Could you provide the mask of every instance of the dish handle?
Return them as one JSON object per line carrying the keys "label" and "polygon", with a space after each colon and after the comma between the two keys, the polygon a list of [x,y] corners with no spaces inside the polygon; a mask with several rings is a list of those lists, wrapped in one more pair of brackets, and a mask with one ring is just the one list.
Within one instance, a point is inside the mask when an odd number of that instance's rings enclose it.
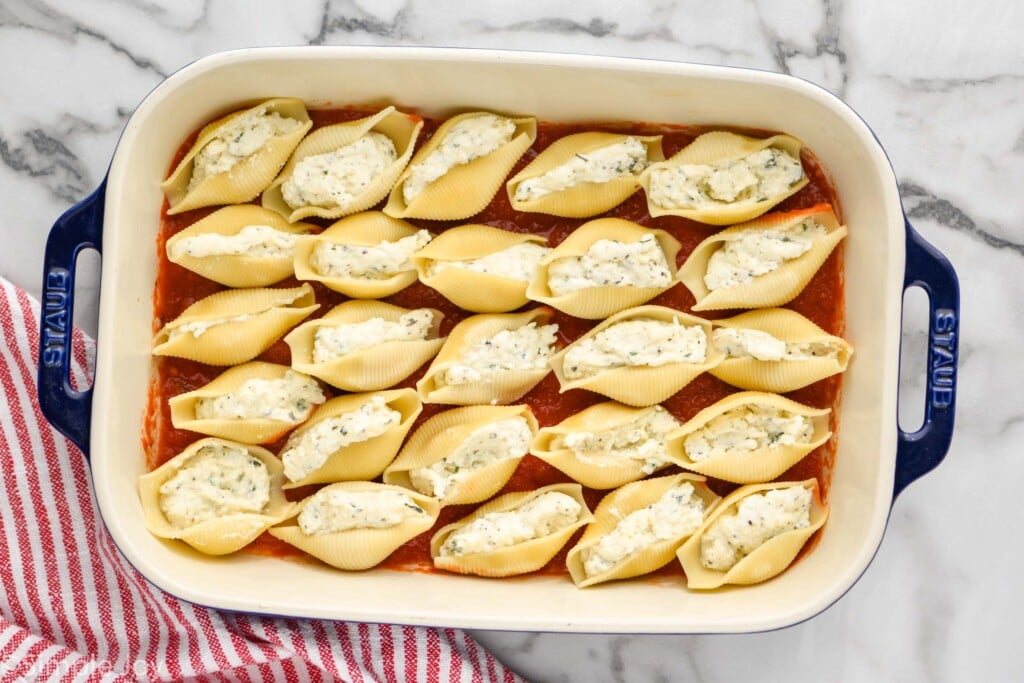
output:
{"label": "dish handle", "polygon": [[906,264],[904,288],[919,287],[929,296],[928,352],[924,422],[918,430],[909,433],[899,429],[893,499],[909,484],[929,472],[941,463],[949,449],[953,433],[957,379],[959,331],[959,287],[956,274],[949,260],[925,240],[906,222]]}
{"label": "dish handle", "polygon": [[80,448],[88,459],[92,400],[92,388],[77,391],[71,384],[70,373],[76,259],[83,249],[92,249],[101,252],[106,180],[93,193],[67,210],[54,224],[49,234],[45,247],[39,342],[38,391],[41,410],[46,419]]}

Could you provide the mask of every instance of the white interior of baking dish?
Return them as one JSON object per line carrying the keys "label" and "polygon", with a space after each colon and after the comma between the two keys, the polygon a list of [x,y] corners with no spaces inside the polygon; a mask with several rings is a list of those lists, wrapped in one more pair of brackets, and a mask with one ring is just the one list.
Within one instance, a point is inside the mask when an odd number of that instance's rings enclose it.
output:
{"label": "white interior of baking dish", "polygon": [[[810,618],[843,594],[864,570],[880,542],[889,510],[895,461],[897,372],[904,243],[902,214],[892,169],[869,129],[851,110],[825,91],[796,79],[769,73],[652,61],[493,51],[379,48],[291,48],[239,51],[203,59],[169,78],[144,101],[128,124],[113,160],[107,192],[98,359],[92,427],[92,467],[102,515],[122,552],[151,581],[175,595],[205,605],[256,612],[339,619],[526,630],[693,633],[764,630]],[[816,551],[781,576],[763,585],[705,593],[687,592],[678,581],[636,580],[580,591],[567,578],[533,577],[499,580],[378,570],[352,575],[316,565],[243,555],[215,560],[190,551],[184,544],[160,541],[147,533],[137,495],[137,478],[146,469],[140,438],[149,375],[155,242],[162,196],[158,186],[179,143],[198,125],[242,103],[274,96],[297,96],[314,106],[387,103],[415,107],[433,115],[473,107],[534,114],[541,120],[622,120],[730,125],[781,130],[802,138],[832,174],[850,232],[846,243],[847,335],[857,350],[844,382],[839,448],[829,500],[833,513]]]}

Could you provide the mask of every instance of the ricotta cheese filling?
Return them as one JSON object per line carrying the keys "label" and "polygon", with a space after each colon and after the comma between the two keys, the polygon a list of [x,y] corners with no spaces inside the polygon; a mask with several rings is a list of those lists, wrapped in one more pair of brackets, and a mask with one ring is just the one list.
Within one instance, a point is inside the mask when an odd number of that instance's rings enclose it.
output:
{"label": "ricotta cheese filling", "polygon": [[704,515],[704,502],[696,493],[691,483],[685,482],[670,489],[655,502],[643,508],[634,511],[622,518],[612,531],[601,537],[597,543],[582,550],[581,557],[586,575],[591,577],[608,571],[621,562],[636,555],[657,542],[683,538],[693,533],[701,525]]}
{"label": "ricotta cheese filling", "polygon": [[311,377],[288,369],[282,379],[251,378],[236,389],[226,394],[198,399],[194,407],[195,417],[202,420],[209,419],[241,420],[246,419],[266,419],[280,421],[289,424],[299,424],[307,419],[315,406],[324,403],[326,399],[318,382]]}
{"label": "ricotta cheese filling", "polygon": [[713,332],[713,343],[729,358],[751,358],[762,361],[780,361],[789,360],[798,361],[819,358],[835,359],[839,356],[840,346],[836,341],[786,342],[780,340],[768,333],[758,330],[738,328],[716,328]]}
{"label": "ricotta cheese filling", "polygon": [[204,446],[189,458],[174,476],[159,487],[159,506],[165,517],[175,528],[183,529],[210,520],[235,514],[248,513],[259,514],[269,504],[271,477],[266,465],[243,448],[218,444]]}
{"label": "ricotta cheese filling", "polygon": [[745,230],[736,238],[726,242],[710,256],[704,281],[710,291],[745,284],[760,276],[773,272],[787,262],[800,257],[811,249],[815,241],[824,238],[827,232],[824,226],[809,218],[786,229]]}
{"label": "ricotta cheese filling", "polygon": [[583,289],[601,286],[627,286],[661,288],[671,286],[672,278],[664,252],[653,234],[648,234],[636,242],[624,243],[617,240],[599,240],[589,247],[586,253],[580,256],[570,256],[557,259],[548,266],[548,286],[553,295],[560,296]]}
{"label": "ricotta cheese filling", "polygon": [[379,176],[399,158],[394,143],[388,136],[375,132],[369,132],[350,144],[330,152],[309,156],[296,164],[290,176],[282,185],[282,195],[285,202],[293,209],[308,206],[331,208],[348,206]]}
{"label": "ricotta cheese filling", "polygon": [[401,238],[393,242],[386,240],[372,246],[365,246],[319,242],[314,249],[310,257],[310,264],[315,271],[323,276],[339,278],[378,280],[388,279],[403,272],[416,270],[410,259],[411,254],[425,246],[431,241],[432,236],[427,230],[419,230],[416,234]]}
{"label": "ricotta cheese filling", "polygon": [[515,123],[510,119],[491,114],[483,114],[458,121],[446,134],[438,146],[421,162],[412,165],[402,190],[404,199],[407,205],[418,197],[426,187],[444,175],[453,168],[470,162],[493,152],[511,140],[515,132]]}
{"label": "ricotta cheese filling", "polygon": [[651,173],[649,199],[657,206],[668,209],[698,209],[724,204],[767,201],[784,193],[803,178],[804,173],[800,160],[781,149],[768,147],[743,158],[718,164],[685,164],[660,168]]}
{"label": "ricotta cheese filling", "polygon": [[319,491],[308,500],[296,519],[302,533],[309,536],[326,534],[355,529],[384,529],[396,526],[408,519],[425,517],[427,513],[407,494],[391,490],[369,491],[352,491],[326,488]]}
{"label": "ricotta cheese filling", "polygon": [[811,418],[768,406],[741,406],[717,416],[700,429],[687,436],[684,441],[684,451],[693,462],[699,462],[729,453],[749,454],[767,449],[771,450],[786,446],[810,443],[814,434],[814,427]]}
{"label": "ricotta cheese filling", "polygon": [[608,327],[592,337],[581,339],[569,347],[564,357],[563,372],[566,378],[573,379],[591,376],[601,371],[613,368],[639,366],[658,367],[670,363],[703,363],[706,357],[707,337],[700,325],[689,326],[681,325],[676,318],[671,322],[639,319],[620,322]]}
{"label": "ricotta cheese filling", "polygon": [[250,313],[218,318],[210,318],[192,321],[175,327],[168,331],[168,341],[175,339],[186,334],[191,334],[194,338],[198,338],[212,328],[217,326],[246,321],[279,307],[290,305],[303,296],[305,292],[297,292],[289,299],[278,302],[274,305],[261,310]]}
{"label": "ricotta cheese filling", "polygon": [[605,183],[618,178],[635,176],[640,174],[648,165],[647,147],[638,138],[630,136],[623,140],[585,153],[578,153],[573,158],[537,177],[525,180],[518,185],[515,194],[515,200],[519,202],[529,201],[585,183]]}
{"label": "ricotta cheese filling", "polygon": [[520,458],[528,452],[532,434],[525,418],[517,417],[496,421],[476,429],[450,454],[428,466],[414,469],[409,472],[410,481],[414,489],[426,495],[441,499],[445,497],[451,487],[483,468],[503,460]]}
{"label": "ricotta cheese filling", "polygon": [[463,353],[453,365],[445,370],[438,378],[445,385],[459,385],[483,380],[501,372],[540,370],[548,369],[548,360],[553,353],[558,325],[545,325],[538,327],[534,321],[513,330],[503,330],[491,337],[481,339]]}
{"label": "ricotta cheese filling", "polygon": [[811,491],[803,487],[795,486],[782,489],[774,489],[761,494],[752,494],[742,499],[734,513],[721,515],[701,537],[701,563],[707,569],[728,571],[742,559],[772,538],[786,532],[810,526]]}
{"label": "ricotta cheese filling", "polygon": [[317,327],[314,333],[313,363],[321,363],[330,361],[350,353],[374,347],[387,342],[400,341],[419,341],[427,339],[433,325],[433,313],[427,309],[416,309],[402,315],[397,322],[389,321],[376,317],[357,323]]}
{"label": "ricotta cheese filling", "polygon": [[[660,406],[655,406],[652,410],[646,411],[629,423],[615,428],[597,432],[572,432],[557,436],[552,442],[553,449],[568,449],[580,460],[591,461],[595,458],[609,457],[640,461],[642,471],[647,475],[669,464],[665,441],[667,435],[681,425],[677,419]],[[605,464],[598,461],[597,466]]]}
{"label": "ricotta cheese filling", "polygon": [[237,117],[218,129],[215,136],[202,147],[193,159],[193,167],[188,189],[190,191],[200,182],[208,176],[228,171],[244,159],[263,148],[273,137],[288,134],[302,125],[298,120],[282,116],[276,112],[268,113],[266,107],[260,107]]}
{"label": "ricotta cheese filling", "polygon": [[292,258],[298,241],[303,235],[285,232],[266,225],[250,225],[244,227],[235,235],[224,235],[216,233],[201,233],[182,238],[169,246],[169,255],[172,260],[179,260],[184,257],[201,258],[215,256],[246,256],[256,258]]}
{"label": "ricotta cheese filling", "polygon": [[508,511],[488,513],[468,524],[449,536],[439,550],[442,556],[459,556],[493,551],[551,535],[576,523],[582,512],[582,507],[575,499],[561,492],[549,491],[533,499],[516,509]]}
{"label": "ricotta cheese filling", "polygon": [[328,458],[341,448],[377,437],[401,422],[401,414],[389,407],[383,397],[375,396],[355,410],[322,420],[301,434],[295,433],[288,439],[280,455],[284,468],[284,475],[292,482],[301,480],[324,465]]}
{"label": "ricotta cheese filling", "polygon": [[531,242],[527,242],[475,259],[460,261],[431,261],[428,267],[428,275],[432,277],[448,268],[457,268],[470,271],[494,275],[511,279],[528,282],[535,276],[540,260],[550,252],[550,248]]}

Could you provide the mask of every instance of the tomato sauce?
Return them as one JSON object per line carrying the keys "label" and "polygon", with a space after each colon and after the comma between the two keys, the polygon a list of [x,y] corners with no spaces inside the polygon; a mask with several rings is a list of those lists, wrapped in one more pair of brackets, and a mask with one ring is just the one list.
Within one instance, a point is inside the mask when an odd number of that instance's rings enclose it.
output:
{"label": "tomato sauce", "polygon": [[[177,358],[154,357],[143,445],[150,469],[158,467],[204,435],[172,427],[167,399],[205,385],[226,369]],[[199,299],[226,288],[168,261],[164,246],[167,239],[220,207],[210,207],[168,216],[165,199],[157,242],[158,269],[154,295],[154,333]],[[428,221],[409,218],[408,222],[436,233],[467,223],[485,224],[511,231],[544,235],[554,248],[578,226],[594,218],[574,219],[513,211],[503,187],[482,213],[464,221]],[[839,244],[801,294],[786,306],[802,314],[830,333],[841,336],[845,331],[845,307],[843,281],[843,244]],[[833,408],[832,423],[833,438],[784,473],[778,481],[816,478],[826,498],[834,461],[841,376],[835,376],[786,395],[799,402],[819,408]],[[646,124],[572,124],[539,122],[536,141],[510,173],[514,175],[552,142],[566,135],[591,130],[663,135],[663,148],[667,159],[704,131],[694,127]],[[670,232],[683,245],[676,262],[680,266],[696,245],[718,229],[680,217],[648,215],[645,194],[641,190],[606,214]],[[518,402],[529,404],[541,427],[550,426],[607,398],[581,389],[561,393],[553,372]],[[380,566],[402,571],[434,571],[428,547],[433,531],[472,512],[475,504],[444,507],[434,528],[404,544]],[[739,390],[705,373],[661,404],[682,423],[707,406]],[[773,209],[780,212],[807,208],[827,202],[841,218],[841,206],[827,176],[810,151],[804,150],[802,161],[810,183]],[[459,308],[432,289],[418,282],[383,300],[406,308],[433,307],[446,314],[440,332],[446,335],[456,323],[472,314]],[[567,475],[528,454],[498,495],[571,480]],[[297,549],[265,533],[241,552],[316,561]],[[568,345],[602,321],[583,320],[555,311],[551,321],[559,325],[559,341]],[[695,300],[685,286],[679,283],[650,302],[690,313]],[[315,127],[359,118],[374,112],[349,108],[309,112]],[[311,282],[320,308],[308,320],[321,316],[348,297]],[[290,351],[281,339],[257,359],[289,366]],[[566,574],[565,557],[582,530],[539,573]],[[418,145],[422,145],[443,121],[426,117]],[[426,405],[413,430],[427,418],[452,406]],[[183,142],[170,166],[172,170],[194,143],[195,133]],[[583,489],[592,510],[609,491]],[[734,484],[710,479],[710,487],[722,496],[736,488]],[[696,313],[708,319],[732,316],[741,311],[714,311]],[[426,370],[426,365],[398,386],[412,388]],[[682,575],[678,563],[672,562],[655,575]],[[315,491],[314,487],[289,491],[289,499],[298,500]],[[287,437],[265,446],[278,454]],[[300,283],[291,277],[273,286],[292,287]],[[662,476],[680,471],[672,466],[652,476]],[[303,219],[326,228],[332,221]],[[737,131],[764,136],[770,131]]]}

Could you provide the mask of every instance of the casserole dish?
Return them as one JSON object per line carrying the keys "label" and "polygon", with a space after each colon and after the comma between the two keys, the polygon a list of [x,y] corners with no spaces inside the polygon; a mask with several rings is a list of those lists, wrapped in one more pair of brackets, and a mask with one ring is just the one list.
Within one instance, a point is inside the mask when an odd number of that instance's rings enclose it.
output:
{"label": "casserole dish", "polygon": [[[288,48],[235,51],[202,59],[168,78],[143,101],[126,126],[104,184],[55,223],[46,250],[39,378],[40,400],[46,417],[89,454],[100,511],[121,552],[153,583],[184,599],[213,607],[289,616],[517,630],[650,633],[740,632],[779,628],[814,616],[840,597],[864,571],[879,546],[893,500],[905,486],[937,465],[946,454],[953,430],[959,310],[957,279],[948,261],[922,240],[905,220],[892,168],[869,128],[846,105],[822,89],[791,77],[754,71],[643,60],[472,50],[397,48]],[[651,579],[580,592],[565,577],[535,576],[496,582],[478,578],[390,571],[343,574],[329,568],[243,554],[221,559],[202,556],[181,544],[163,542],[147,532],[135,488],[147,465],[140,445],[150,372],[156,234],[160,224],[160,183],[181,140],[207,120],[241,102],[280,94],[302,98],[312,107],[348,104],[408,103],[430,114],[466,107],[529,112],[546,121],[621,120],[725,125],[784,131],[802,139],[829,172],[851,232],[845,245],[847,337],[858,351],[843,384],[839,442],[829,494],[831,519],[813,552],[770,583],[698,594]],[[929,368],[925,422],[916,433],[900,432],[896,415],[902,292],[915,285],[930,294]],[[93,389],[78,393],[69,386],[66,323],[71,320],[75,258],[86,247],[103,252],[97,368]]]}

